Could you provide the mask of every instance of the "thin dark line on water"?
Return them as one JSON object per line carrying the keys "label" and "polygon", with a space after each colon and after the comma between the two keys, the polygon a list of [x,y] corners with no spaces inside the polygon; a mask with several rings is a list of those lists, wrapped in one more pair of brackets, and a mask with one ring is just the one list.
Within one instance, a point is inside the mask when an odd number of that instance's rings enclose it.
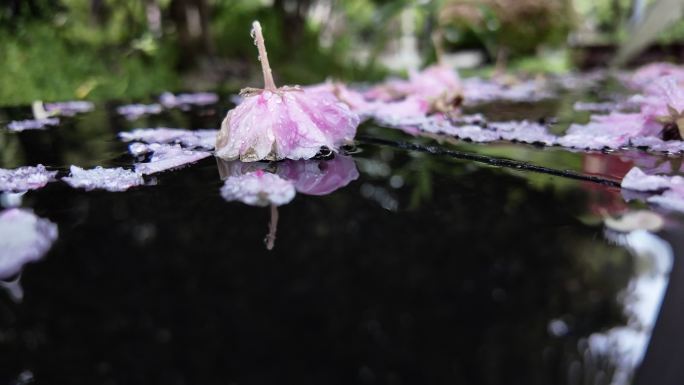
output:
{"label": "thin dark line on water", "polygon": [[395,147],[406,150],[446,156],[458,159],[470,160],[495,166],[540,173],[568,178],[571,179],[587,181],[611,187],[620,187],[620,181],[592,175],[588,175],[568,170],[561,170],[537,165],[521,161],[494,157],[447,149],[437,146],[426,146],[400,141],[396,141],[366,136],[361,136],[356,139],[364,143]]}

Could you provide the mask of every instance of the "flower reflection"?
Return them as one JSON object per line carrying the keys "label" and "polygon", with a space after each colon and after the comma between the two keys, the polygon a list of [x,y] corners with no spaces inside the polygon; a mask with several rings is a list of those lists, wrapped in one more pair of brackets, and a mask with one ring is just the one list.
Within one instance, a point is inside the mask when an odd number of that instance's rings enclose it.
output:
{"label": "flower reflection", "polygon": [[266,245],[269,250],[273,249],[279,213],[277,207],[288,203],[293,200],[297,192],[307,195],[321,196],[330,194],[357,179],[359,175],[355,162],[350,156],[337,155],[332,160],[287,160],[280,162],[256,162],[248,163],[237,161],[227,161],[217,158],[219,174],[224,183],[220,193],[226,201],[239,201],[252,206],[270,206],[271,214],[271,220],[269,226],[269,233],[266,238]]}

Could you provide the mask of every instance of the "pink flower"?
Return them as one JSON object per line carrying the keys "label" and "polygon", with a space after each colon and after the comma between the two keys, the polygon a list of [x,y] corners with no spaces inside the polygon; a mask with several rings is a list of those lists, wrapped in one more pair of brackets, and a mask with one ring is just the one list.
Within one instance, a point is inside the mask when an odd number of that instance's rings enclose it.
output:
{"label": "pink flower", "polygon": [[366,100],[362,93],[356,91],[351,89],[342,83],[338,82],[326,81],[326,82],[305,87],[304,88],[305,91],[311,94],[316,94],[320,93],[327,94],[332,94],[336,96],[339,101],[345,104],[354,112],[362,117],[370,115],[377,107],[378,103]]}
{"label": "pink flower", "polygon": [[364,96],[372,100],[377,100],[385,102],[400,99],[405,97],[409,97],[423,101],[427,104],[429,113],[442,112],[449,112],[459,107],[463,99],[463,88],[460,79],[455,71],[443,65],[433,65],[419,72],[413,71],[409,74],[409,80],[393,80],[388,82],[383,85],[375,87],[368,91]]}
{"label": "pink flower", "polygon": [[316,155],[323,146],[327,147],[334,151],[354,138],[359,121],[358,115],[351,111],[348,106],[337,99],[334,94],[327,92],[318,92],[311,94],[298,87],[289,87],[275,88],[259,22],[254,22],[252,31],[259,53],[265,84],[264,89],[246,89],[241,92],[245,99],[238,106],[228,112],[217,137],[216,148],[216,155],[222,159],[247,161],[293,159],[308,159]]}
{"label": "pink flower", "polygon": [[652,63],[642,67],[632,74],[632,76],[626,81],[629,86],[639,89],[647,87],[654,81],[666,76],[673,77],[679,81],[684,81],[684,67],[669,63]]}

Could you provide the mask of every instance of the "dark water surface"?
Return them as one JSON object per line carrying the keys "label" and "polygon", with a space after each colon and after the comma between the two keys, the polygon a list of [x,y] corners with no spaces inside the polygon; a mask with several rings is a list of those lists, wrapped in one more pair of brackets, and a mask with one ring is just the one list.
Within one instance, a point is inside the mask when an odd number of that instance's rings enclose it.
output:
{"label": "dark water surface", "polygon": [[[0,384],[609,384],[619,371],[632,372],[619,348],[595,343],[612,329],[633,325],[627,307],[629,288],[648,270],[637,256],[607,238],[601,215],[641,206],[625,202],[618,187],[613,186],[635,161],[630,153],[584,153],[514,144],[439,144],[441,149],[517,160],[561,171],[558,176],[514,167],[499,167],[446,154],[425,152],[397,144],[438,145],[433,139],[415,138],[383,128],[363,126],[362,138],[352,156],[361,176],[343,188],[324,196],[297,195],[293,202],[281,207],[275,249],[267,252],[263,240],[268,230],[269,210],[222,200],[219,191],[222,184],[214,157],[179,170],[157,174],[155,184],[120,193],[75,190],[60,181],[24,195],[22,205],[59,225],[59,238],[42,261],[27,266],[22,273],[23,301],[0,291]],[[130,122],[117,115],[113,102],[45,131],[0,132],[1,166],[8,168],[41,163],[63,171],[72,163],[84,167],[130,165],[133,161],[115,133],[135,127],[216,128],[227,106],[170,112]],[[30,116],[30,109],[14,108],[0,111],[2,121]],[[605,183],[563,176],[566,170],[580,176],[599,176]]]}

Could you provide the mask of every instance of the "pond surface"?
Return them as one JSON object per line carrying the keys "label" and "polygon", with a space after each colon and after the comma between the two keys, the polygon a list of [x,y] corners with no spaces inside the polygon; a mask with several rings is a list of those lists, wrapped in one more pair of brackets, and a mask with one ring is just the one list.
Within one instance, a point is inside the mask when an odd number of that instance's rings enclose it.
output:
{"label": "pond surface", "polygon": [[[266,250],[264,239],[269,230],[270,210],[222,199],[220,165],[213,156],[183,168],[147,177],[147,184],[121,193],[79,190],[57,181],[13,201],[58,225],[59,237],[42,261],[25,266],[18,283],[4,283],[0,298],[0,384],[596,384],[629,383],[645,350],[667,282],[673,254],[655,236],[614,233],[604,227],[603,216],[645,206],[638,202],[626,202],[619,187],[620,178],[645,155],[634,152],[578,152],[513,143],[477,144],[414,136],[366,123],[361,129],[357,147],[348,149],[347,175],[359,176],[326,195],[298,194],[291,203],[280,207],[275,248]],[[0,132],[1,167],[43,164],[65,176],[69,166],[129,166],[136,161],[116,133],[140,127],[176,127],[197,129],[217,127],[230,104],[226,96],[216,104],[185,110],[176,109],[128,120],[116,112],[117,102],[97,104],[93,112],[63,119],[57,127],[18,133]],[[513,119],[586,119],[588,114],[567,112],[575,99],[484,106],[472,109]],[[673,356],[643,368],[641,383],[675,383],[652,381],[664,365],[673,374]],[[667,226],[659,235],[669,240],[682,240],[678,217],[665,213]],[[2,122],[30,118],[30,107],[0,109]],[[679,170],[681,159],[649,156],[647,160]],[[672,327],[664,336],[665,341],[677,338]]]}

